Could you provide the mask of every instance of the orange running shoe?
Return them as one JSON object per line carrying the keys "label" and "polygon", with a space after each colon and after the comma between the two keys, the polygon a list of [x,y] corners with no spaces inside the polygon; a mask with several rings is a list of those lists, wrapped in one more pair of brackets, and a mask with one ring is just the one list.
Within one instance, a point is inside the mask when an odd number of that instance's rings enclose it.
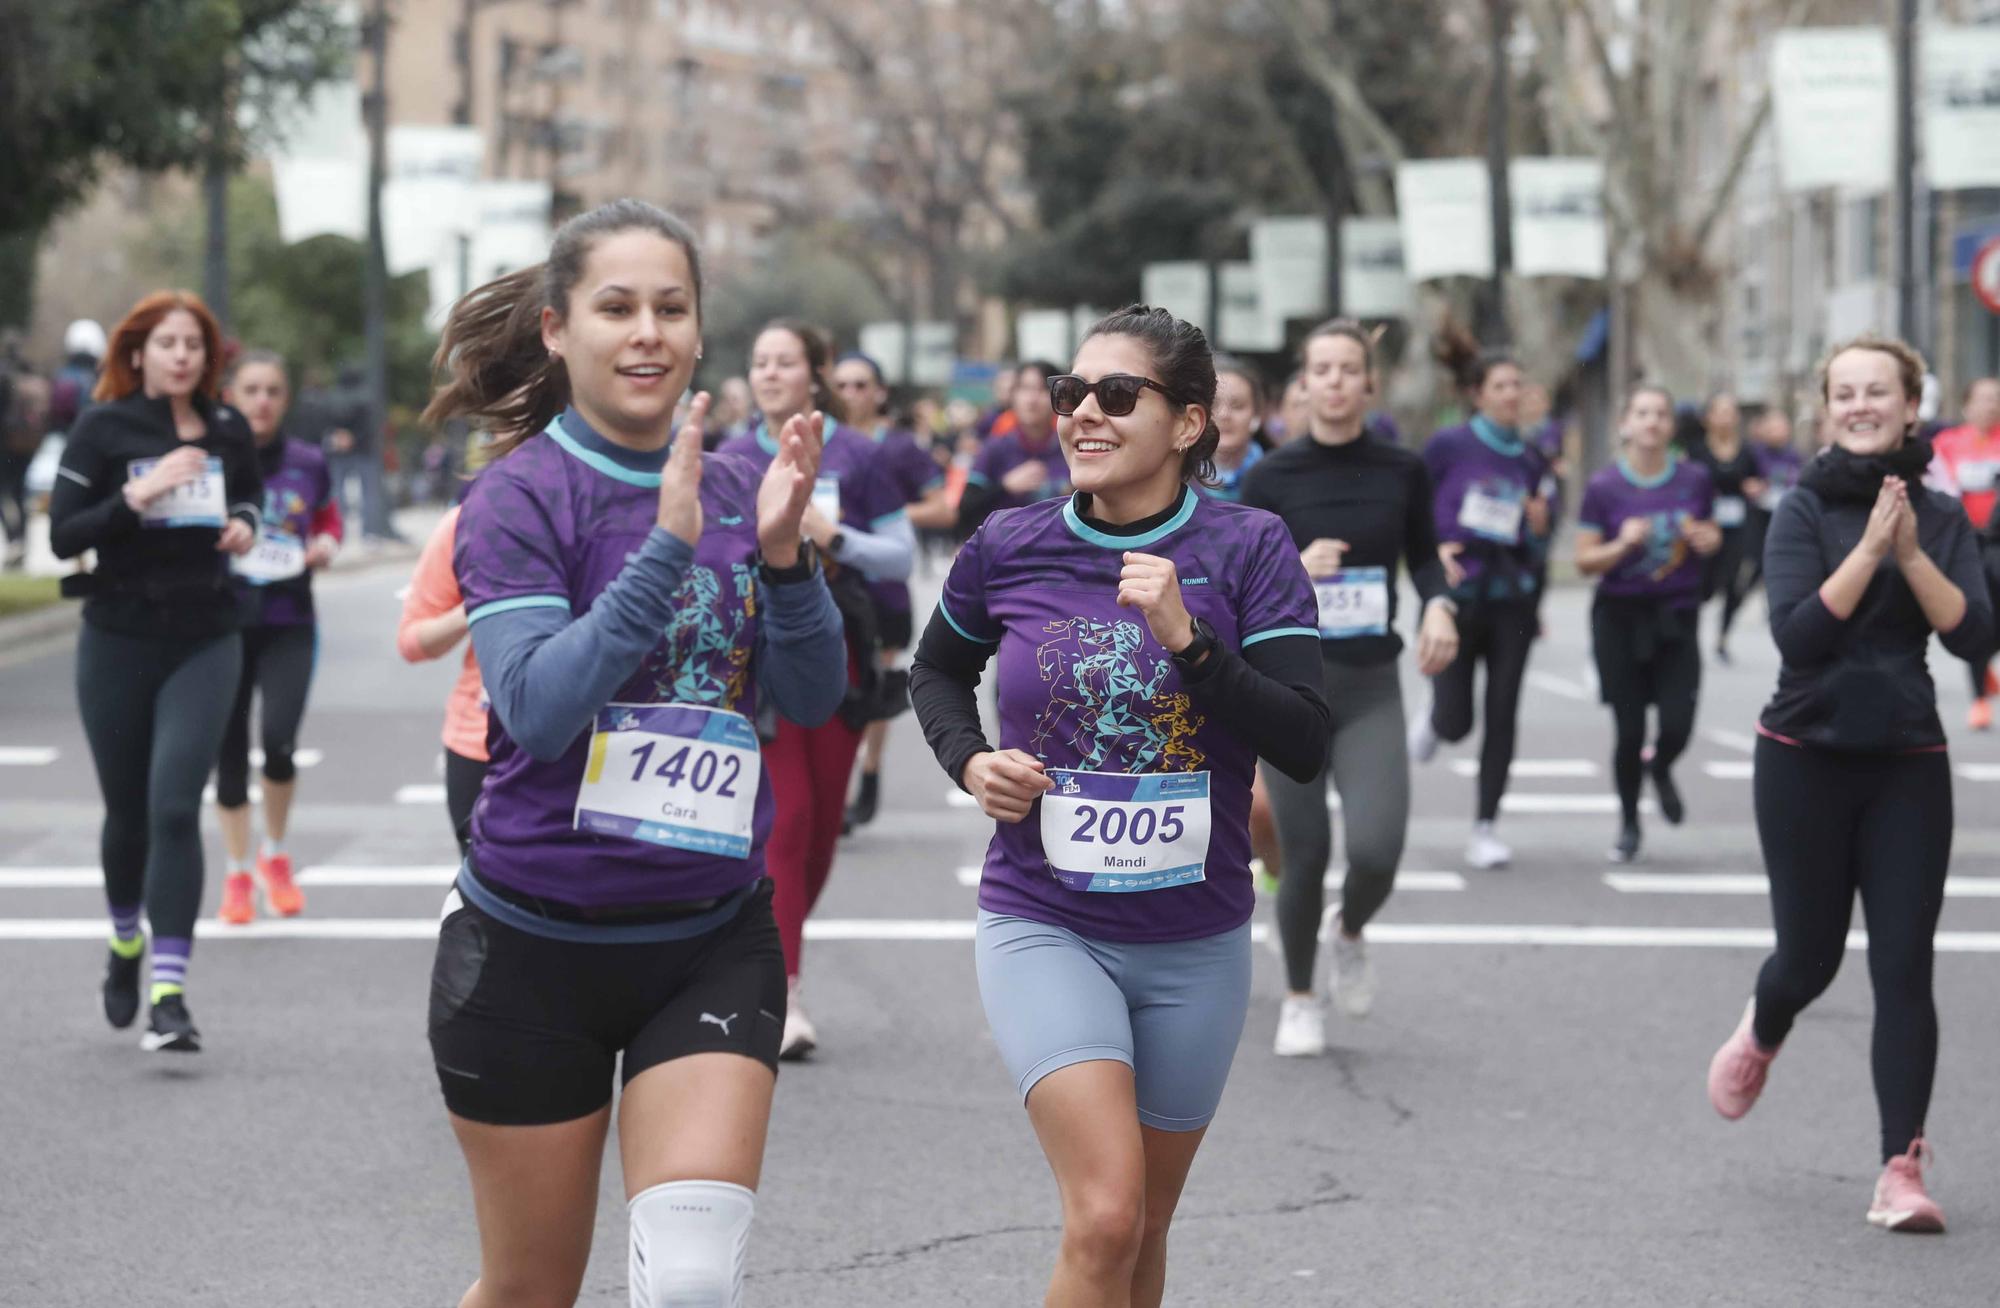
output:
{"label": "orange running shoe", "polygon": [[281,854],[269,857],[259,856],[257,863],[258,872],[263,884],[266,900],[271,911],[282,917],[297,916],[302,910],[306,900],[293,879],[291,861],[288,855]]}
{"label": "orange running shoe", "polygon": [[235,925],[249,924],[254,918],[253,883],[251,875],[247,872],[226,874],[221,904],[218,914],[219,919],[225,923]]}
{"label": "orange running shoe", "polygon": [[1991,700],[1983,697],[1972,701],[1967,720],[1969,729],[1983,732],[1991,729],[1993,721],[1993,710]]}

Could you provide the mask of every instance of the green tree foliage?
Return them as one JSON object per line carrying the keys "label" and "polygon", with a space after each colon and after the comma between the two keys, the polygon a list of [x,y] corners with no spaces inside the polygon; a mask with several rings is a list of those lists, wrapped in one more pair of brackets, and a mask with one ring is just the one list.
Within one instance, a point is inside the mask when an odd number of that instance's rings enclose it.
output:
{"label": "green tree foliage", "polygon": [[755,264],[722,277],[711,277],[705,289],[703,316],[705,360],[697,384],[712,389],[728,376],[744,376],[754,338],[764,324],[777,317],[799,317],[831,333],[838,350],[856,349],[861,325],[897,317],[872,279],[849,259],[829,252],[806,235],[779,235]]}
{"label": "green tree foliage", "polygon": [[[275,199],[267,180],[246,175],[232,181],[229,204],[229,264],[235,335],[246,347],[274,349],[289,360],[296,379],[331,375],[343,365],[360,363],[364,353],[362,298],[363,244],[328,234],[287,246],[280,240]],[[417,272],[389,281],[389,397],[393,409],[419,411],[430,393],[432,356],[437,339],[424,323],[429,296],[426,274]],[[163,285],[193,286],[200,275],[203,249],[203,220],[198,206],[190,206],[158,221],[144,243],[145,254]]]}
{"label": "green tree foliage", "polygon": [[[60,213],[83,198],[107,163],[154,171],[198,165],[219,149],[233,164],[245,144],[235,131],[218,141],[215,124],[235,121],[230,105],[250,110],[327,77],[349,47],[332,0],[10,0],[0,6],[0,237],[26,236],[32,244]],[[25,319],[29,289],[17,273],[0,286],[0,321]]]}

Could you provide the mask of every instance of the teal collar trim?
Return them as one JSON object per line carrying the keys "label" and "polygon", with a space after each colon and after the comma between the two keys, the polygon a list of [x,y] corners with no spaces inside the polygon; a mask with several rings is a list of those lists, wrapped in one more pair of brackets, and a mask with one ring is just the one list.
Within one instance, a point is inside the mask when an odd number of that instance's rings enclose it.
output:
{"label": "teal collar trim", "polygon": [[776,438],[770,434],[769,424],[760,412],[752,427],[752,433],[758,445],[765,453],[774,457],[780,452],[780,446]]}
{"label": "teal collar trim", "polygon": [[1145,532],[1130,536],[1112,535],[1088,526],[1077,512],[1074,494],[1065,502],[1062,512],[1063,521],[1072,533],[1085,542],[1111,549],[1130,550],[1153,544],[1185,526],[1194,513],[1199,499],[1191,488],[1183,487],[1182,505],[1167,521]]}
{"label": "teal collar trim", "polygon": [[1620,455],[1616,461],[1616,465],[1622,476],[1633,486],[1640,489],[1655,489],[1664,485],[1673,478],[1677,470],[1678,462],[1670,451],[1663,471],[1653,477],[1645,477],[1638,474],[1624,456]]}
{"label": "teal collar trim", "polygon": [[[658,467],[663,466],[667,451],[661,450],[651,472],[629,466],[618,456],[652,462],[655,456],[616,447],[605,441],[573,409],[566,412],[546,428],[546,434],[567,453],[600,474],[630,485],[657,489],[662,482]],[[572,434],[571,426],[581,434]]]}
{"label": "teal collar trim", "polygon": [[1504,428],[1488,419],[1482,414],[1475,414],[1470,421],[1471,429],[1481,442],[1500,454],[1510,457],[1519,457],[1526,451],[1517,429]]}

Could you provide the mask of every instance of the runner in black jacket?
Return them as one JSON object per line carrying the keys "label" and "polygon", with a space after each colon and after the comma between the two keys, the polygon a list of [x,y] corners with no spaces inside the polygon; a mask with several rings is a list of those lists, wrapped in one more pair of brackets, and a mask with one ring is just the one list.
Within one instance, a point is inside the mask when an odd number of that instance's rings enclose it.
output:
{"label": "runner in black jacket", "polygon": [[87,598],[77,654],[78,700],[107,810],[100,845],[113,933],[102,999],[113,1027],[129,1026],[138,1013],[142,900],[153,929],[151,1017],[142,1048],[194,1052],[200,1046],[183,991],[204,874],[199,822],[202,787],[215,762],[240,670],[239,614],[227,559],[255,545],[263,493],[249,428],[238,413],[214,401],[222,364],[220,330],[200,299],[187,292],[159,292],[140,301],[113,334],[92,407],[70,432],[49,510],[52,548],[63,559],[96,550],[96,570],[66,579],[65,594]]}

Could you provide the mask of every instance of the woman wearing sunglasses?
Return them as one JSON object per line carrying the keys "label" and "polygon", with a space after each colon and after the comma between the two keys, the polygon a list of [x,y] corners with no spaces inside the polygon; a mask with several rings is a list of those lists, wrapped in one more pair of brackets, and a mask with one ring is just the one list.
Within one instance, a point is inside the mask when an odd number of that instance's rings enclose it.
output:
{"label": "woman wearing sunglasses", "polygon": [[[1048,1303],[1159,1305],[1164,1292],[1166,1230],[1202,1136],[1218,1105],[1248,1005],[1252,899],[1247,820],[1258,757],[1301,780],[1318,770],[1328,735],[1312,589],[1282,523],[1271,515],[1198,495],[1189,483],[1213,477],[1215,370],[1204,334],[1163,310],[1132,306],[1097,323],[1078,352],[1073,373],[1049,379],[1075,494],[992,516],[959,553],[919,649],[912,686],[919,720],[940,763],[997,823],[981,879],[976,960],[988,1020],[1059,1184],[1065,1227]],[[974,691],[981,672],[998,655],[998,749],[984,737]]]}

